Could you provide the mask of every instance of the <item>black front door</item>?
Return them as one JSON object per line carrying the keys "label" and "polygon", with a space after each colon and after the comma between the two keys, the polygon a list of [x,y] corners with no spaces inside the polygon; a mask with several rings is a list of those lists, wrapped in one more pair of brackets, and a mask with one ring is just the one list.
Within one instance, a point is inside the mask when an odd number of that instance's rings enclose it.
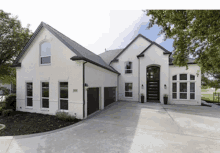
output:
{"label": "black front door", "polygon": [[153,101],[159,101],[160,93],[160,67],[154,66],[152,66],[147,68],[147,100],[148,102]]}
{"label": "black front door", "polygon": [[99,110],[99,88],[88,88],[87,93],[87,115],[89,115],[98,110]]}

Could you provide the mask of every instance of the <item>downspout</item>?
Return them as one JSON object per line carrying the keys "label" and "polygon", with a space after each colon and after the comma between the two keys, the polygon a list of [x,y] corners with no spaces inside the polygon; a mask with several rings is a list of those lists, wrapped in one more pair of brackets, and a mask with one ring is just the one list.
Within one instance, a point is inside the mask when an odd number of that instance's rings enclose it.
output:
{"label": "downspout", "polygon": [[119,75],[118,73],[117,80],[117,101],[119,101]]}
{"label": "downspout", "polygon": [[140,58],[138,56],[138,62],[139,60],[138,65],[138,100],[140,103]]}
{"label": "downspout", "polygon": [[85,64],[88,62],[84,62],[83,65],[83,120],[85,117]]}

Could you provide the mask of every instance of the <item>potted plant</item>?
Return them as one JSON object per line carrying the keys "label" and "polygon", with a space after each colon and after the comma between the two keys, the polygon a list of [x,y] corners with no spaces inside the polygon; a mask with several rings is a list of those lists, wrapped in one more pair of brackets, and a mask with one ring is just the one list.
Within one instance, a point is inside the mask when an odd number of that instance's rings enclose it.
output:
{"label": "potted plant", "polygon": [[145,94],[141,93],[141,103],[144,103],[144,95]]}
{"label": "potted plant", "polygon": [[164,104],[167,104],[168,100],[168,95],[166,94],[165,93],[163,99],[164,97]]}

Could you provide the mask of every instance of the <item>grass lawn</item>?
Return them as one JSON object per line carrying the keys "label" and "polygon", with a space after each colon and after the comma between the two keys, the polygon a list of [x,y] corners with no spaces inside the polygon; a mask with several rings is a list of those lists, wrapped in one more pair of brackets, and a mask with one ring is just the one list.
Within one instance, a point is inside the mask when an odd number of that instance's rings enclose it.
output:
{"label": "grass lawn", "polygon": [[[214,102],[218,102],[218,99],[216,99],[213,101],[213,94],[202,94],[202,95],[201,99],[209,102]],[[220,103],[220,98],[219,101]]]}
{"label": "grass lawn", "polygon": [[75,119],[74,121],[64,121],[59,119],[55,116],[51,115],[40,114],[36,113],[22,112],[18,111],[14,111],[10,116],[0,116],[0,124],[3,124],[7,127],[0,131],[0,136],[6,136],[23,135],[37,133],[49,131],[57,129],[68,126],[72,124],[76,123],[80,121],[79,119]]}
{"label": "grass lawn", "polygon": [[201,89],[201,92],[207,92],[209,90],[205,89]]}

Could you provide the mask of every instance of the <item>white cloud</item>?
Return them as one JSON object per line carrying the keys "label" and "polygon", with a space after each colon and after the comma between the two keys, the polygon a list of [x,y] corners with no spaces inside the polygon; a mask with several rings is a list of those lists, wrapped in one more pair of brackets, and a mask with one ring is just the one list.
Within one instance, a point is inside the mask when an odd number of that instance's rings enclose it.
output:
{"label": "white cloud", "polygon": [[156,43],[160,44],[165,41],[163,40],[164,38],[164,34],[160,35],[155,41]]}

